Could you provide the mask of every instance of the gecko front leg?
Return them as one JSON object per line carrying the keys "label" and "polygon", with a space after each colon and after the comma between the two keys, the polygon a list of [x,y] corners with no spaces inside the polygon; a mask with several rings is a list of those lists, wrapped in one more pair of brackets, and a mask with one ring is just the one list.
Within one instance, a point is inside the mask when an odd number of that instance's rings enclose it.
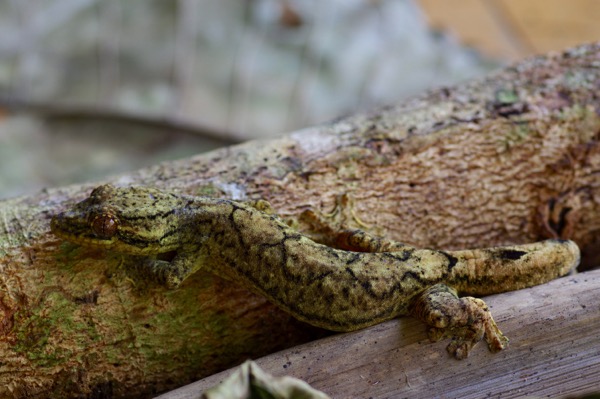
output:
{"label": "gecko front leg", "polygon": [[170,289],[178,288],[185,279],[194,273],[200,268],[200,264],[197,253],[180,251],[175,256],[171,261],[160,260],[149,258],[145,259],[142,263],[143,273],[151,275],[150,279]]}
{"label": "gecko front leg", "polygon": [[[199,240],[193,245],[184,246],[176,250],[176,256],[170,261],[154,259],[146,259],[141,263],[146,273],[150,274],[152,279],[169,289],[174,289],[179,287],[185,279],[199,270],[203,263],[200,249],[203,240]],[[260,200],[251,200],[240,202],[268,215],[276,216],[275,211],[267,200],[258,199]],[[220,276],[227,279],[228,277],[220,272]]]}
{"label": "gecko front leg", "polygon": [[459,298],[456,291],[444,284],[436,284],[418,295],[413,301],[409,311],[412,316],[422,321],[429,326],[429,338],[433,343],[444,338],[452,338],[451,343],[447,347],[448,352],[457,359],[465,359],[474,345],[485,337],[490,352],[497,352],[507,347],[509,341],[498,328],[487,306],[483,300],[472,297],[465,297]]}

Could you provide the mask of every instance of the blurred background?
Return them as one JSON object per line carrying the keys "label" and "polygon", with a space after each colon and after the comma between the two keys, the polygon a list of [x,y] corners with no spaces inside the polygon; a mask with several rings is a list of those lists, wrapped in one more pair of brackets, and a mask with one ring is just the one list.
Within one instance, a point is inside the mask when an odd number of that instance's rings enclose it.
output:
{"label": "blurred background", "polygon": [[591,0],[291,0],[0,0],[0,199],[30,193],[41,188],[102,179],[106,176],[256,138],[274,137],[290,131],[384,104],[394,103],[425,90],[477,77],[523,57],[599,39],[600,1]]}

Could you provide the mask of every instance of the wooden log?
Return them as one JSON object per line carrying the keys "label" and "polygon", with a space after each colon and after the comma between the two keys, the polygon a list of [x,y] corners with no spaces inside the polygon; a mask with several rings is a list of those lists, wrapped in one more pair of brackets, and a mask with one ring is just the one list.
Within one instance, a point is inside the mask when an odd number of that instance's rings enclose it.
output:
{"label": "wooden log", "polygon": [[[332,223],[345,227],[357,227],[418,246],[449,249],[529,242],[548,237],[572,238],[582,247],[586,264],[596,264],[600,251],[600,97],[600,43],[596,43],[525,61],[480,81],[434,91],[400,105],[353,116],[322,126],[306,129],[270,141],[252,142],[149,168],[110,179],[116,185],[150,185],[190,194],[234,198],[265,198],[284,217],[294,220],[308,206],[326,213],[332,210],[342,193],[354,198],[354,206],[336,214]],[[58,240],[48,231],[51,216],[87,196],[96,183],[87,185],[46,190],[36,195],[0,201],[0,397],[80,397],[84,396],[143,397],[180,386],[240,362],[247,357],[257,357],[318,337],[324,333],[297,322],[258,296],[200,271],[176,291],[166,291],[135,273],[136,258],[82,248]],[[310,234],[309,226],[298,224],[299,229]]]}
{"label": "wooden log", "polygon": [[[335,398],[427,398],[440,397],[472,399],[487,397],[559,397],[597,393],[600,385],[600,350],[597,332],[600,328],[600,299],[600,270],[560,278],[548,284],[507,294],[486,297],[502,329],[511,337],[510,347],[501,353],[493,355],[481,344],[466,361],[455,361],[442,350],[446,342],[429,343],[423,326],[412,319],[404,318],[388,322],[356,332],[337,335],[292,348],[259,359],[255,362],[265,371],[276,376],[288,375],[308,382],[313,387]],[[156,399],[198,399],[203,391],[219,383],[235,370],[228,370],[160,396]]]}

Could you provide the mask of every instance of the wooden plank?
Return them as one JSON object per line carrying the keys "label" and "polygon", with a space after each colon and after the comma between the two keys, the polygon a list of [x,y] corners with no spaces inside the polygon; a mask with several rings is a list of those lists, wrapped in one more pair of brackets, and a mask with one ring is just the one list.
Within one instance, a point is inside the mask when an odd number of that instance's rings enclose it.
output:
{"label": "wooden plank", "polygon": [[418,0],[417,2],[423,10],[431,27],[438,30],[443,30],[458,38],[462,43],[475,48],[489,56],[502,58],[508,60],[518,60],[531,53],[521,40],[518,33],[506,28],[504,21],[495,14],[490,12],[490,2],[483,2],[479,0],[457,0],[449,1],[427,0]]}
{"label": "wooden plank", "polygon": [[551,51],[557,51],[576,44],[596,40],[600,32],[598,21],[600,17],[600,3],[596,0],[493,0],[487,1],[467,0],[440,1],[436,0],[418,0],[431,26],[437,29],[442,29],[456,36],[461,42],[474,47],[485,54],[510,60],[516,60],[528,55]]}
{"label": "wooden plank", "polygon": [[498,7],[504,10],[507,18],[509,18],[516,32],[520,32],[523,40],[529,44],[538,53],[561,49],[581,43],[597,39],[600,32],[600,25],[597,21],[600,17],[600,3],[596,0],[572,0],[568,1],[560,0],[498,0]]}
{"label": "wooden plank", "polygon": [[[414,398],[433,397],[450,397],[470,398],[493,397],[513,398],[534,395],[538,397],[553,397],[594,392],[600,385],[600,270],[562,278],[541,286],[486,298],[500,327],[511,340],[510,348],[494,355],[481,343],[467,360],[456,361],[447,355],[444,348],[448,341],[429,344],[422,324],[410,318],[402,318],[353,333],[341,334],[273,354],[256,361],[266,371],[276,376],[287,375],[303,379],[316,388],[336,398],[359,397],[383,398],[392,397]],[[198,398],[201,392],[217,383],[230,374],[229,370],[160,396],[159,399],[185,399]]]}

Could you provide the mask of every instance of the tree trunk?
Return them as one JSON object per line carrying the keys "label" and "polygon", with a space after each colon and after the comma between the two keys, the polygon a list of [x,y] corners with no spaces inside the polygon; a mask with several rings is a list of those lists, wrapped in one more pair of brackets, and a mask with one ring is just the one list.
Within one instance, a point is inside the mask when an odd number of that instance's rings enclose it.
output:
{"label": "tree trunk", "polygon": [[[434,91],[406,103],[292,133],[280,139],[242,144],[180,161],[166,163],[110,180],[117,185],[150,185],[190,194],[240,199],[261,198],[268,200],[282,217],[294,219],[309,206],[324,213],[332,212],[339,196],[346,193],[354,202],[350,212],[338,212],[332,221],[341,227],[357,227],[418,246],[448,249],[531,242],[549,237],[573,238],[582,248],[586,265],[594,265],[600,256],[600,97],[600,42],[553,55],[531,59],[480,81]],[[129,267],[137,260],[121,255],[82,248],[59,240],[49,232],[49,217],[88,195],[94,184],[47,190],[36,195],[1,202],[0,263],[0,368],[0,397],[146,397],[216,372],[250,357],[255,357],[320,336],[323,332],[298,322],[246,290],[199,271],[179,289],[170,292],[142,278]],[[310,234],[309,226],[299,224],[300,229]]]}

